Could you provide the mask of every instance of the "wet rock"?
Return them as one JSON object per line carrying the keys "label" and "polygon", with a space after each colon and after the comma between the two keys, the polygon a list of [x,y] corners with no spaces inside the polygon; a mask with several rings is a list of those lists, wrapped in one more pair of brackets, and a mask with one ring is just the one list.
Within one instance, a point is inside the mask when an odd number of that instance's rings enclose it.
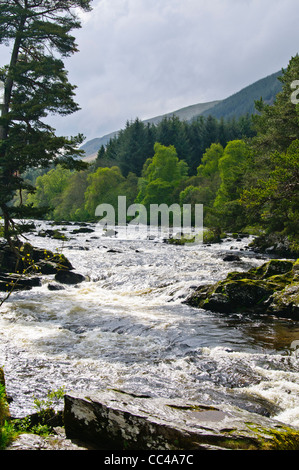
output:
{"label": "wet rock", "polygon": [[75,442],[69,439],[66,439],[64,432],[62,428],[56,428],[54,434],[44,437],[34,434],[25,433],[18,436],[5,450],[12,451],[16,450],[16,451],[39,450],[37,451],[46,450],[56,450],[54,451],[63,450],[65,451],[68,450],[76,451],[81,450],[89,450],[87,446],[79,442]]}
{"label": "wet rock", "polygon": [[5,272],[12,273],[16,272],[17,269],[18,271],[20,261],[20,257],[17,256],[16,252],[12,250],[8,243],[4,242],[0,244],[0,271]]}
{"label": "wet rock", "polygon": [[73,285],[78,284],[84,281],[86,277],[82,275],[71,271],[67,271],[61,270],[60,272],[59,270],[55,276],[55,280],[60,283],[64,284]]}
{"label": "wet rock", "polygon": [[19,248],[13,251],[7,243],[2,243],[0,246],[0,272],[11,273],[24,273],[25,269],[27,273],[31,271],[37,271],[43,274],[53,274],[60,269],[65,269],[70,270],[74,268],[64,255],[52,252],[48,250],[40,248],[37,248],[28,243],[21,244]]}
{"label": "wet rock", "polygon": [[40,261],[38,265],[38,269],[40,273],[45,274],[45,275],[56,274],[58,270],[57,263],[49,261]]}
{"label": "wet rock", "polygon": [[223,261],[240,261],[240,257],[237,255],[231,254],[227,254],[229,255],[224,256]]}
{"label": "wet rock", "polygon": [[299,288],[298,269],[299,263],[288,260],[271,260],[257,268],[253,268],[246,273],[236,272],[229,273],[225,280],[219,282],[214,285],[200,286],[183,302],[192,306],[222,313],[249,312],[257,312],[270,314],[274,314],[278,316],[291,318],[295,320],[299,318]]}
{"label": "wet rock", "polygon": [[287,236],[277,233],[272,233],[268,234],[262,235],[254,239],[250,245],[256,253],[267,253],[279,257],[292,258],[296,258],[299,256],[299,252],[298,245],[294,244]]}
{"label": "wet rock", "polygon": [[43,230],[38,232],[38,236],[41,237],[50,237],[54,239],[61,240],[67,240],[67,237],[60,231],[56,229],[46,229],[48,230]]}
{"label": "wet rock", "polygon": [[34,276],[29,276],[23,277],[17,274],[0,273],[0,292],[9,292],[13,289],[14,291],[19,290],[30,290],[34,287],[42,286],[41,278]]}
{"label": "wet rock", "polygon": [[53,291],[64,290],[64,287],[62,285],[56,284],[50,283],[52,284],[48,284],[48,290]]}
{"label": "wet rock", "polygon": [[[274,437],[278,433],[287,434],[291,428],[285,428],[283,424],[275,420],[228,405],[209,406],[192,401],[176,400],[138,396],[114,390],[104,390],[96,392],[68,393],[65,397],[64,419],[66,435],[69,439],[79,438],[85,442],[93,444],[97,449],[130,450],[217,450],[238,449],[247,450],[268,449],[278,444]],[[299,430],[294,428],[292,431],[299,440]]]}
{"label": "wet rock", "polygon": [[73,234],[84,233],[93,233],[94,231],[95,230],[86,227],[82,227],[78,229],[74,229],[71,233]]}
{"label": "wet rock", "polygon": [[283,317],[290,318],[299,319],[299,283],[298,283],[285,288],[281,291],[274,293],[265,303],[268,312],[275,315]]}
{"label": "wet rock", "polygon": [[[6,243],[0,244],[0,292],[7,292],[21,290],[29,290],[33,287],[42,286],[41,275],[45,275],[58,274],[61,270],[65,273],[74,269],[70,262],[64,255],[52,252],[48,250],[37,248],[28,243],[20,244],[19,248],[14,250]],[[64,278],[68,275],[64,274]],[[76,275],[79,283],[78,275]]]}

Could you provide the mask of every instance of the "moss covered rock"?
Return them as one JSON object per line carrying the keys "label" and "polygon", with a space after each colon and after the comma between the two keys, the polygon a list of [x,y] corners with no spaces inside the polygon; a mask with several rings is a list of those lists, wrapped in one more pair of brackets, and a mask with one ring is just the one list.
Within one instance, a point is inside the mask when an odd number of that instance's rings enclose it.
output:
{"label": "moss covered rock", "polygon": [[192,306],[222,313],[251,312],[269,313],[294,319],[299,319],[299,264],[298,259],[296,262],[289,260],[271,260],[257,268],[253,268],[244,273],[236,272],[229,273],[225,280],[219,282],[214,285],[200,286],[184,302]]}
{"label": "moss covered rock", "polygon": [[0,245],[0,272],[18,274],[33,272],[39,272],[43,274],[51,274],[55,273],[59,270],[72,270],[73,268],[71,264],[63,254],[55,253],[49,250],[35,247],[28,243],[21,244],[13,250],[6,242],[5,242]]}
{"label": "moss covered rock", "polygon": [[68,259],[62,254],[57,253],[44,249],[35,247],[28,243],[21,244],[13,249],[4,241],[0,246],[0,292],[9,292],[13,290],[28,290],[33,287],[42,285],[40,275],[44,275],[57,274],[61,272],[68,273],[74,269]]}

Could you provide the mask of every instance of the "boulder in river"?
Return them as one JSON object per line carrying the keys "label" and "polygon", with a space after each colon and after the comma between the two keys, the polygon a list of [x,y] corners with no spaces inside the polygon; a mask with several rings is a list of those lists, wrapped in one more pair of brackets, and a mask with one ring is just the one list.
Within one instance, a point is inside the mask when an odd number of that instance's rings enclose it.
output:
{"label": "boulder in river", "polygon": [[83,441],[94,445],[96,449],[107,450],[225,450],[233,449],[244,450],[266,450],[284,448],[288,445],[292,449],[299,449],[299,429],[287,427],[278,421],[228,405],[222,405],[211,406],[193,401],[178,399],[153,398],[126,393],[115,390],[103,390],[95,392],[72,392],[65,395],[64,421],[66,436],[70,439],[79,438]]}
{"label": "boulder in river", "polygon": [[228,254],[224,256],[223,261],[239,261],[241,260],[239,256],[234,254]]}
{"label": "boulder in river", "polygon": [[71,232],[72,234],[87,233],[93,233],[94,231],[93,229],[85,227],[81,227],[83,228],[75,229]]}
{"label": "boulder in river", "polygon": [[38,276],[30,276],[22,277],[16,274],[0,273],[0,292],[8,292],[12,290],[29,290],[33,287],[37,287],[42,285],[41,280]]}
{"label": "boulder in river", "polygon": [[56,281],[63,284],[73,285],[78,284],[82,282],[86,279],[85,276],[81,275],[82,274],[71,272],[73,271],[67,271],[61,270],[56,273],[55,278]]}
{"label": "boulder in river", "polygon": [[223,313],[248,312],[253,312],[271,314],[296,320],[299,319],[299,260],[295,262],[290,260],[277,260],[273,259],[259,267],[250,269],[248,272],[235,272],[229,273],[225,279],[213,285],[206,285],[200,286],[184,301],[189,305],[207,310]]}
{"label": "boulder in river", "polygon": [[61,269],[68,270],[72,270],[73,267],[67,258],[63,254],[55,253],[49,250],[35,247],[28,243],[20,244],[20,246],[14,250],[4,241],[0,246],[0,272],[13,273],[23,273],[25,269],[27,273],[31,271],[35,272],[40,272],[43,274],[52,274]]}
{"label": "boulder in river", "polygon": [[[0,291],[5,292],[9,292],[13,290],[28,290],[34,287],[43,285],[42,284],[40,275],[46,275],[57,274],[63,271],[62,277],[66,278],[68,274],[74,269],[71,263],[63,254],[55,253],[45,249],[35,247],[28,243],[21,244],[14,249],[5,242],[0,243]],[[69,278],[76,279],[76,283],[80,282],[78,273],[72,276],[70,273]]]}

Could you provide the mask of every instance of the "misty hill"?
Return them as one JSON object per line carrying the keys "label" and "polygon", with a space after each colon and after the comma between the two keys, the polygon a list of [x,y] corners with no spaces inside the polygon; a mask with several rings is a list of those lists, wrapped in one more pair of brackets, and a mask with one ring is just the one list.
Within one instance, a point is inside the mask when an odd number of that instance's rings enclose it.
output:
{"label": "misty hill", "polygon": [[160,122],[165,118],[170,118],[173,116],[177,116],[180,120],[185,121],[189,121],[196,116],[203,114],[204,112],[208,112],[218,104],[220,104],[220,100],[216,101],[204,103],[201,103],[182,108],[178,110],[165,114],[149,119],[143,121],[144,123],[148,123],[156,125]]}
{"label": "misty hill", "polygon": [[[185,107],[175,111],[171,112],[145,120],[142,122],[156,125],[165,118],[176,116],[183,121],[191,121],[199,116],[206,116],[211,115],[218,119],[222,118],[226,119],[237,118],[243,115],[250,114],[254,114],[255,110],[255,101],[261,98],[267,103],[272,104],[277,93],[281,90],[282,86],[278,78],[283,73],[279,71],[252,84],[223,100],[214,101],[205,103],[201,103]],[[119,131],[115,131],[102,137],[95,138],[87,142],[80,148],[84,150],[86,155],[83,159],[88,161],[93,160],[96,156],[98,151],[102,145],[106,146],[110,139],[117,135]]]}
{"label": "misty hill", "polygon": [[[216,105],[220,103],[220,101],[212,101],[214,102],[201,103],[182,108],[178,110],[158,116],[141,121],[146,124],[158,125],[164,118],[169,118],[173,116],[177,116],[180,120],[189,121],[196,116],[198,116],[212,108]],[[99,149],[102,145],[106,146],[110,139],[116,136],[119,131],[115,131],[102,137],[92,139],[84,144],[81,148],[85,151],[86,155],[83,160],[91,160],[95,158],[97,153]]]}
{"label": "misty hill", "polygon": [[211,115],[219,120],[222,117],[226,119],[237,118],[248,113],[250,115],[255,113],[255,101],[260,99],[262,97],[267,104],[273,104],[276,94],[282,90],[282,84],[277,78],[282,75],[281,70],[252,84],[215,105],[212,109],[202,112],[201,115],[206,116]]}

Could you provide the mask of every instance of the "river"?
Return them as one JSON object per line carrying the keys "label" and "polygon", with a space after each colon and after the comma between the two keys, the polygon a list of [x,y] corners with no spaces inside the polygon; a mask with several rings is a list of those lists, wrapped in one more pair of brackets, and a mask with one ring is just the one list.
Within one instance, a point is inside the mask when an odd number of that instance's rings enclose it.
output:
{"label": "river", "polygon": [[[94,390],[110,387],[148,396],[193,399],[206,404],[229,403],[251,411],[270,416],[287,424],[299,426],[299,354],[291,348],[292,341],[299,340],[299,322],[268,316],[240,314],[223,315],[190,307],[182,303],[195,286],[214,282],[224,278],[229,271],[244,271],[265,262],[265,257],[258,256],[246,248],[251,239],[244,238],[240,241],[229,239],[220,244],[208,245],[175,246],[164,243],[161,237],[149,241],[142,231],[129,238],[98,237],[97,231],[91,233],[71,234],[78,226],[70,224],[58,227],[70,239],[64,242],[31,234],[27,238],[33,245],[64,253],[72,263],[76,272],[89,276],[86,281],[75,286],[64,286],[63,290],[51,291],[47,288],[55,276],[44,276],[43,285],[30,291],[16,292],[1,306],[0,325],[0,364],[4,366],[8,394],[13,398],[10,407],[11,415],[20,417],[35,411],[34,398],[45,398],[48,391],[63,387],[67,390]],[[241,261],[227,262],[222,259],[228,253],[238,253]],[[45,222],[37,222],[37,230],[54,227]]]}

